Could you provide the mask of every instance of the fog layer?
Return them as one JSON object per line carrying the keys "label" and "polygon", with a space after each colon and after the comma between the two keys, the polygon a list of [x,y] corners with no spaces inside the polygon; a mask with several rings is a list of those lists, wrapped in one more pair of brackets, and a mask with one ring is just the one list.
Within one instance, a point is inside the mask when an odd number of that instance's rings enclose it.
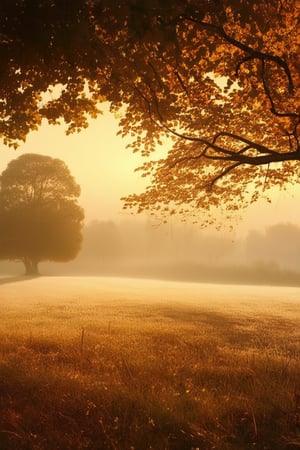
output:
{"label": "fog layer", "polygon": [[[51,274],[110,275],[161,278],[179,280],[240,283],[300,285],[300,226],[288,223],[283,223],[271,226],[261,231],[251,229],[244,239],[236,239],[233,233],[222,231],[211,231],[187,224],[171,224],[155,226],[149,222],[141,222],[133,219],[116,223],[111,221],[94,221],[84,228],[82,249],[76,260],[67,264],[48,263],[40,265],[42,273]],[[2,273],[14,272],[18,273],[22,270],[21,266],[10,265],[2,263],[0,269]]]}

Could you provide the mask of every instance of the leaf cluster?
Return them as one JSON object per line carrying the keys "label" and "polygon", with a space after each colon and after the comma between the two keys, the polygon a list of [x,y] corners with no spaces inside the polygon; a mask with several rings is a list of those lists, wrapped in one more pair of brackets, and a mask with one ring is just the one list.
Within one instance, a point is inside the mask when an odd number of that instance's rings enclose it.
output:
{"label": "leaf cluster", "polygon": [[150,176],[150,186],[144,193],[127,197],[125,206],[161,211],[180,210],[203,207],[209,209],[224,203],[229,212],[256,199],[260,192],[275,184],[282,186],[287,182],[297,182],[299,177],[300,69],[299,62],[299,33],[300,9],[298,0],[268,0],[264,1],[232,0],[183,0],[179,2],[168,0],[130,0],[126,1],[94,0],[75,0],[70,3],[64,0],[4,0],[0,7],[0,51],[3,63],[0,78],[0,135],[6,144],[16,146],[30,131],[39,127],[44,119],[53,124],[66,122],[68,134],[88,126],[88,118],[99,114],[101,102],[108,101],[112,112],[119,114],[120,135],[131,137],[130,148],[148,157],[166,137],[172,137],[174,145],[164,160],[145,164],[145,174]]}

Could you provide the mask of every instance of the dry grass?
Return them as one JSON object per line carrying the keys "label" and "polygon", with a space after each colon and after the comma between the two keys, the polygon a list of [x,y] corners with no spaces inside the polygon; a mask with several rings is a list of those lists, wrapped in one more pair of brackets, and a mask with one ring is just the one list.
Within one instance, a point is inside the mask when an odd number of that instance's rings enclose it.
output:
{"label": "dry grass", "polygon": [[0,328],[0,449],[71,450],[89,449],[98,450],[164,450],[253,449],[276,450],[300,448],[300,289],[275,288],[231,287],[92,278],[40,278],[40,279],[1,285]]}

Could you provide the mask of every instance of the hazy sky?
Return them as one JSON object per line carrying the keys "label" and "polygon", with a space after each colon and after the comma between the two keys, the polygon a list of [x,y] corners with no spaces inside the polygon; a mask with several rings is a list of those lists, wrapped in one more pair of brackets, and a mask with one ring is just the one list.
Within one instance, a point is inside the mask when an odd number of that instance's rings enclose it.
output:
{"label": "hazy sky", "polygon": [[[96,120],[91,121],[90,128],[66,137],[64,127],[43,125],[38,132],[33,132],[27,137],[27,141],[16,150],[1,146],[0,173],[4,170],[10,160],[16,158],[24,152],[41,153],[64,160],[81,187],[82,191],[80,202],[85,210],[87,223],[93,219],[106,220],[120,220],[130,214],[122,210],[121,196],[141,190],[146,181],[133,171],[143,160],[139,155],[133,155],[130,151],[125,149],[126,141],[115,134],[118,130],[117,120],[107,111]],[[243,220],[234,224],[237,233],[243,233],[250,228],[260,229],[275,223],[291,222],[300,225],[299,203],[300,199],[300,187],[289,189],[288,193],[274,191],[272,198],[272,204],[262,201],[248,209],[243,216]]]}

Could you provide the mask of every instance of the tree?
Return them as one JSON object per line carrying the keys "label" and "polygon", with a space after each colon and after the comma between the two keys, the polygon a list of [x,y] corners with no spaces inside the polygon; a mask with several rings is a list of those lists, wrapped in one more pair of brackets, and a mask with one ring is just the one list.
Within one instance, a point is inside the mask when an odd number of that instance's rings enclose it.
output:
{"label": "tree", "polygon": [[221,204],[231,211],[256,200],[260,192],[275,185],[282,186],[297,181],[299,176],[300,68],[298,59],[300,40],[299,26],[300,12],[298,0],[184,0],[176,2],[169,0],[75,0],[71,3],[61,0],[3,0],[0,7],[0,49],[2,60],[0,87],[1,108],[0,131],[7,145],[17,145],[31,129],[37,128],[45,117],[50,123],[58,123],[62,118],[68,125],[67,133],[88,125],[87,116],[97,116],[102,101],[109,101],[113,112],[120,114],[120,134],[132,136],[131,148],[148,156],[167,135],[173,140],[173,146],[165,158],[147,161],[141,169],[143,174],[150,176],[150,185],[144,193],[127,197],[124,205],[169,214],[174,210],[184,213],[195,207],[209,210]]}
{"label": "tree", "polygon": [[77,203],[77,198],[80,193],[80,187],[75,181],[69,170],[63,161],[46,156],[35,154],[25,154],[10,162],[0,177],[0,259],[19,260],[25,264],[26,275],[38,275],[38,264],[42,261],[69,261],[76,257],[81,245],[82,238],[81,233],[82,223],[84,215],[82,210]]}

